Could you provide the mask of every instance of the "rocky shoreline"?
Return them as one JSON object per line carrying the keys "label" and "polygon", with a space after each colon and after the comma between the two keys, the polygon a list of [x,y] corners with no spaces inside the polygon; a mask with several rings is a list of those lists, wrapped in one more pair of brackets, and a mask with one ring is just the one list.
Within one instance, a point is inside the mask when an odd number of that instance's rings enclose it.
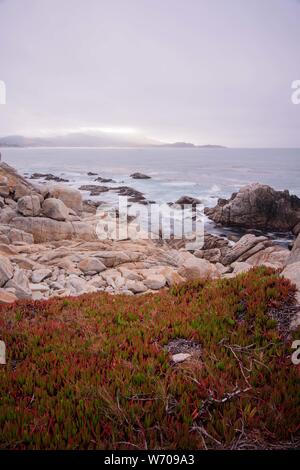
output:
{"label": "rocky shoreline", "polygon": [[[266,236],[259,236],[249,233],[234,242],[206,233],[202,249],[192,248],[183,240],[141,240],[101,241],[97,238],[95,229],[96,221],[95,215],[97,203],[90,201],[83,201],[81,192],[61,184],[37,185],[19,175],[14,169],[2,162],[0,166],[0,303],[9,303],[19,299],[45,300],[52,297],[75,296],[86,293],[105,291],[114,294],[141,295],[148,292],[154,292],[188,280],[201,278],[231,278],[256,266],[264,265],[278,270],[300,288],[300,200],[286,191],[280,192],[264,185],[250,185],[242,189],[227,201],[219,200],[215,208],[206,210],[207,215],[218,224],[250,227],[254,229],[271,228],[284,231],[292,230],[298,236],[291,250],[276,244]],[[133,199],[144,196],[133,194],[131,188],[119,186],[117,191],[121,194],[130,194]],[[297,299],[300,304],[300,295],[298,290]]]}

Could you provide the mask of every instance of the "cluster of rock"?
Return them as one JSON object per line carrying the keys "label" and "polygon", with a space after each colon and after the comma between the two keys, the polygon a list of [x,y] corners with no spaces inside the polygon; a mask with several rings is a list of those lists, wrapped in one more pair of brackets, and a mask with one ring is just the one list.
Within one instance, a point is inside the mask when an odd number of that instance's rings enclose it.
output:
{"label": "cluster of rock", "polygon": [[269,186],[256,183],[241,188],[239,192],[232,194],[231,199],[219,199],[217,205],[213,208],[205,208],[205,214],[219,225],[226,226],[237,226],[245,228],[271,230],[281,232],[291,232],[298,237],[295,241],[291,252],[272,243],[265,237],[256,237],[249,235],[243,237],[229,250],[223,247],[220,251],[208,252],[205,256],[215,256],[225,265],[229,263],[239,263],[237,269],[248,269],[253,265],[267,265],[281,270],[283,276],[290,279],[297,287],[296,299],[300,305],[300,199],[294,195],[290,195],[289,191],[276,191]]}
{"label": "cluster of rock", "polygon": [[251,228],[272,230],[281,232],[292,231],[296,236],[300,231],[300,199],[294,195],[290,195],[289,190],[281,191],[276,191],[269,186],[256,183],[241,188],[239,192],[233,193],[230,199],[219,199],[217,205],[213,208],[206,208],[205,213],[214,221],[219,224],[227,226],[237,226]]}
{"label": "cluster of rock", "polygon": [[23,242],[16,242],[12,244],[0,244],[0,301],[12,301],[18,298],[46,299],[50,297],[77,295],[85,293],[103,291],[119,294],[142,294],[153,291],[189,280],[201,278],[211,279],[235,276],[261,264],[282,270],[293,269],[293,281],[299,284],[299,277],[295,279],[295,263],[299,273],[300,261],[294,261],[295,252],[271,244],[267,237],[257,237],[253,235],[245,235],[231,248],[227,241],[213,236],[207,236],[207,241],[203,248],[191,252],[182,247],[179,251],[167,245],[159,246],[153,241],[147,240],[130,241],[91,241],[75,240],[36,244],[30,244]]}
{"label": "cluster of rock", "polygon": [[43,179],[46,181],[64,182],[68,182],[70,181],[66,179],[49,173],[43,174],[45,173],[33,173],[30,177],[30,179]]}
{"label": "cluster of rock", "polygon": [[[60,185],[38,187],[31,184],[2,162],[0,168],[0,303],[14,301],[18,299],[46,299],[57,296],[69,296],[102,291],[118,294],[139,295],[165,288],[189,280],[203,278],[212,279],[233,277],[256,266],[263,265],[280,270],[282,274],[292,280],[300,291],[300,234],[291,250],[273,243],[268,237],[246,234],[234,243],[225,238],[205,233],[203,246],[193,247],[183,241],[143,240],[101,241],[97,239],[94,226],[95,218],[91,215],[96,205],[91,201],[83,201],[80,191]],[[289,209],[297,213],[298,202],[295,198],[290,201]],[[255,196],[251,196],[247,189],[247,200],[256,201],[257,186],[253,186]],[[257,224],[262,222],[262,210],[259,217],[254,218]],[[298,224],[296,215],[291,223]],[[226,203],[230,205],[239,195]],[[286,201],[287,194],[283,193],[282,198]],[[287,223],[288,218],[283,218],[283,224]],[[124,187],[123,191],[127,192],[128,188]],[[183,198],[179,203],[185,204]]]}
{"label": "cluster of rock", "polygon": [[80,186],[79,191],[89,191],[90,196],[98,196],[109,191],[113,191],[122,196],[128,196],[128,202],[135,203],[143,204],[147,204],[154,201],[147,201],[145,197],[141,192],[137,190],[127,186],[113,187],[104,186],[102,185],[89,184]]}
{"label": "cluster of rock", "polygon": [[17,174],[15,170],[4,163],[0,163],[0,240],[4,241],[21,240],[28,242],[40,243],[55,240],[63,240],[78,237],[88,240],[96,239],[94,228],[80,217],[83,211],[83,203],[80,191],[63,185],[34,186]]}
{"label": "cluster of rock", "polygon": [[166,252],[152,242],[148,241],[134,241],[105,242],[97,241],[88,242],[76,240],[63,243],[58,242],[39,244],[31,244],[19,243],[12,245],[0,244],[0,301],[8,301],[8,294],[11,301],[20,298],[46,299],[55,296],[67,296],[93,292],[104,291],[115,293],[138,294],[154,291],[164,287],[171,286],[184,280],[178,273],[177,265]]}

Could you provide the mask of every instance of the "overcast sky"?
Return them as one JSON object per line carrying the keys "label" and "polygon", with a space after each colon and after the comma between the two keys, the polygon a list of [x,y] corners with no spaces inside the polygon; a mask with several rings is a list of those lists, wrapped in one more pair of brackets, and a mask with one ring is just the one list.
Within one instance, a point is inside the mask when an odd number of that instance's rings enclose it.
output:
{"label": "overcast sky", "polygon": [[300,106],[291,103],[291,82],[300,78],[300,2],[296,0],[56,0],[0,0],[0,80],[5,81],[7,90],[7,105],[0,105],[0,135],[24,132],[34,134],[51,130],[96,127],[114,129],[135,129],[150,137],[170,141],[179,140],[235,146],[290,147],[300,146]]}

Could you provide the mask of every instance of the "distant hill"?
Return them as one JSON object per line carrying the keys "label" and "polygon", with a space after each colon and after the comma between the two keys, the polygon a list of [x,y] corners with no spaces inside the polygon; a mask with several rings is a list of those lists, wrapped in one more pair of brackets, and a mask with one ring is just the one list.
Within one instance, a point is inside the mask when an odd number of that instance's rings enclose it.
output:
{"label": "distant hill", "polygon": [[176,142],[174,143],[170,143],[162,144],[158,145],[161,147],[165,147],[184,148],[226,148],[225,146],[217,145],[197,145],[192,143],[184,142]]}
{"label": "distant hill", "polygon": [[137,135],[113,134],[102,132],[96,134],[74,133],[49,137],[27,137],[19,135],[13,135],[0,138],[0,147],[138,147],[156,145],[160,143],[150,139]]}
{"label": "distant hill", "polygon": [[94,134],[86,133],[70,133],[63,135],[48,137],[28,137],[20,135],[11,135],[0,138],[0,147],[92,147],[90,148],[103,147],[160,147],[189,148],[224,148],[217,145],[207,145],[199,146],[192,143],[184,142],[166,143],[147,138],[138,134],[123,134],[100,132]]}

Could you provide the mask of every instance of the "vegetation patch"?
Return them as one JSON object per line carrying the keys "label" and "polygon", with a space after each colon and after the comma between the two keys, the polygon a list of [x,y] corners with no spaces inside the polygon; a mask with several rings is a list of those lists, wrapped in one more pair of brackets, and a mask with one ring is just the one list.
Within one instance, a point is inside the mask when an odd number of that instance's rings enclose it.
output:
{"label": "vegetation patch", "polygon": [[[269,268],[256,268],[233,279],[193,282],[174,287],[169,291],[137,297],[113,296],[105,293],[84,295],[80,297],[37,302],[21,301],[13,305],[0,307],[0,334],[7,347],[7,365],[0,367],[0,448],[5,449],[157,449],[254,448],[298,447],[299,443],[299,368],[291,363],[291,339],[299,339],[299,329],[288,340],[276,321],[268,312],[292,304],[294,287]],[[200,345],[201,358],[174,365],[170,360],[169,344],[178,346],[178,338],[183,346]]]}

